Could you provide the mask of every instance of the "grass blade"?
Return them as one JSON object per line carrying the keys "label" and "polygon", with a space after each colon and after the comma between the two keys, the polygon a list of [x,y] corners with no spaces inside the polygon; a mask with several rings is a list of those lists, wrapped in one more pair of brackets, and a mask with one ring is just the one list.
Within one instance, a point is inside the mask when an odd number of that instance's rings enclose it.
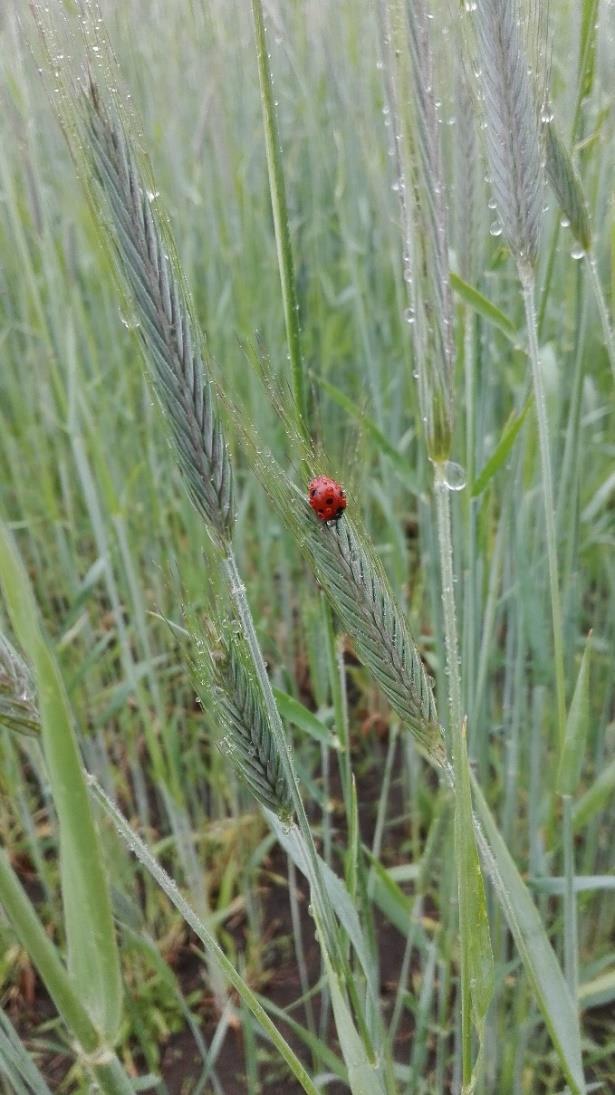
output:
{"label": "grass blade", "polygon": [[455,273],[451,273],[451,284],[458,296],[478,314],[482,316],[488,322],[506,336],[513,346],[518,346],[518,333],[514,324],[498,307],[478,290]]}
{"label": "grass blade", "polygon": [[588,824],[592,819],[607,803],[609,799],[615,792],[615,758],[600,773],[592,784],[576,803],[573,810],[573,825],[575,830],[579,830]]}
{"label": "grass blade", "polygon": [[590,631],[584,650],[573,696],[568,713],[564,740],[560,758],[557,782],[557,790],[559,795],[572,796],[577,790],[584,758],[587,733],[589,725],[589,657],[591,637]]}
{"label": "grass blade", "polygon": [[0,848],[0,900],[6,915],[44,982],[57,1008],[68,1028],[78,1040],[86,1052],[93,1052],[98,1048],[99,1040],[95,1025],[80,1000],[77,987],[72,982],[50,938],[43,928],[30,901],[11,866],[6,852]]}
{"label": "grass blade", "polygon": [[12,1084],[16,1095],[51,1095],[51,1092],[33,1059],[28,1052],[4,1011],[0,1010],[0,1067],[5,1076]]}
{"label": "grass blade", "polygon": [[494,967],[484,883],[474,833],[469,767],[466,744],[465,722],[461,738],[461,754],[455,761],[455,846],[457,866],[460,928],[460,939],[463,950],[462,963],[466,970],[469,981],[473,1020],[478,1034],[480,1049],[467,1090],[472,1091],[476,1078],[480,1075],[484,1046],[484,1031],[486,1018],[494,987]]}
{"label": "grass blade", "polygon": [[279,689],[274,688],[274,694],[281,716],[289,722],[302,730],[312,738],[322,744],[332,745],[330,729],[311,711],[289,694]]}
{"label": "grass blade", "polygon": [[105,1044],[83,1001],[86,995],[65,969],[55,947],[41,924],[31,903],[11,866],[6,852],[0,848],[0,902],[10,923],[38,971],[68,1029],[76,1041],[76,1051],[83,1065],[95,1079],[98,1089],[105,1095],[132,1095],[133,1088],[118,1059],[109,1045]]}
{"label": "grass blade", "polygon": [[555,124],[552,120],[546,127],[546,170],[549,181],[555,193],[562,211],[576,240],[580,243],[584,251],[590,251],[592,243],[592,236],[588,209],[580,180],[571,158],[557,130]]}
{"label": "grass blade", "polygon": [[495,449],[481,470],[471,486],[471,494],[473,498],[478,497],[485,489],[498,470],[502,467],[510,455],[515,441],[524,423],[532,403],[532,397],[528,396],[520,412],[513,412],[506,423],[499,441]]}
{"label": "grass blade", "polygon": [[41,630],[37,608],[27,574],[8,529],[0,523],[0,582],[15,634],[32,662],[40,709],[42,743],[58,820],[62,887],[70,975],[93,1020],[112,1042],[117,1033],[122,1017],[122,985],[107,880],[99,841],[81,768],[79,753],[68,702],[57,664]]}
{"label": "grass blade", "polygon": [[573,1000],[539,914],[500,833],[476,780],[472,778],[472,786],[479,820],[484,832],[478,829],[479,847],[528,977],[572,1092],[576,1095],[582,1095],[585,1089],[577,1008]]}

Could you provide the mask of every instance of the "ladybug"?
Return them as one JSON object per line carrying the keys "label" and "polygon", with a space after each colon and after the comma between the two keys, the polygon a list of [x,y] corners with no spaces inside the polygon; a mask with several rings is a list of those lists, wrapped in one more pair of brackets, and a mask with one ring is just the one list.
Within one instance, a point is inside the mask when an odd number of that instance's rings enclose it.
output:
{"label": "ladybug", "polygon": [[318,476],[310,481],[308,485],[308,503],[322,522],[338,521],[347,505],[347,501],[345,492],[341,485],[334,480],[326,476]]}

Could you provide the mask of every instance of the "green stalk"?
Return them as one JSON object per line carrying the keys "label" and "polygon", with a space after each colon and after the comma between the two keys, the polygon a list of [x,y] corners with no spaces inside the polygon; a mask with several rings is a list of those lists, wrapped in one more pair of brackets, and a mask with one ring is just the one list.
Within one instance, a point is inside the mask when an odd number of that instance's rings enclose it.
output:
{"label": "green stalk", "polygon": [[[476,544],[476,520],[474,503],[469,489],[466,493],[466,546],[464,596],[464,612],[463,616],[464,632],[465,705],[473,730],[473,753],[476,749],[477,743],[475,739],[476,729],[474,725],[471,698],[476,682],[476,630],[475,626],[476,614],[476,561],[477,557]],[[476,362],[475,317],[468,308],[463,308],[463,330],[465,395],[466,473],[468,483],[473,483],[475,475],[475,370]]]}
{"label": "green stalk", "polygon": [[539,334],[542,334],[548,304],[558,247],[560,228],[560,223],[558,219],[553,230],[550,242],[544,277],[542,278],[540,299],[537,322]]}
{"label": "green stalk", "polygon": [[135,1088],[126,1074],[118,1057],[111,1051],[107,1050],[104,1056],[97,1057],[89,1062],[89,1067],[95,1079],[96,1083],[94,1090],[100,1091],[104,1095],[134,1095]]}
{"label": "green stalk", "polygon": [[574,885],[575,877],[573,820],[573,797],[565,793],[562,797],[563,808],[562,825],[562,837],[564,857],[564,897],[563,901],[564,923],[564,968],[572,999],[577,1000],[578,974],[577,937],[577,917],[576,898]]}
{"label": "green stalk", "polygon": [[[307,1027],[312,1035],[317,1035],[311,998],[309,994],[310,987],[305,952],[302,927],[299,908],[296,868],[290,855],[287,859],[288,867],[288,879],[289,899],[294,947],[301,991],[304,1002],[304,1008]],[[317,1063],[315,1059],[312,1064],[317,1068]]]}
{"label": "green stalk", "polygon": [[539,356],[534,296],[535,285],[533,273],[521,269],[519,271],[527,323],[529,356],[531,364],[536,407],[541,464],[542,484],[552,621],[554,660],[558,729],[558,740],[561,747],[565,731],[566,713],[562,618],[559,585],[559,574],[557,556],[553,483],[545,393]]}
{"label": "green stalk", "polygon": [[289,228],[281,150],[277,122],[265,28],[261,0],[252,0],[252,7],[255,35],[270,191],[287,340],[290,363],[296,422],[301,437],[305,439],[309,437],[305,379],[300,341],[299,308],[296,294],[293,259]]}
{"label": "green stalk", "polygon": [[594,254],[588,253],[586,257],[586,266],[597,306],[603,333],[603,337],[614,379],[615,381],[615,340],[601,283],[598,274],[596,259]]}
{"label": "green stalk", "polygon": [[[450,509],[450,490],[446,481],[443,464],[435,464],[435,489],[446,656],[453,765],[457,790],[455,810],[455,832],[457,845],[459,825],[459,802],[464,781],[463,768],[462,712],[458,638],[453,579],[453,564]],[[470,1086],[472,1074],[472,1018],[469,970],[468,966],[469,936],[474,926],[465,920],[465,903],[462,892],[464,884],[461,866],[458,862],[458,889],[459,911],[462,1072],[464,1090]]]}
{"label": "green stalk", "polygon": [[269,1037],[295,1077],[309,1095],[318,1095],[318,1090],[300,1062],[253,992],[237,971],[205,924],[179,892],[177,885],[163,869],[137,834],[131,829],[123,816],[92,775],[88,775],[88,780],[94,796],[111,818],[121,837],[161,888],[204,945],[207,951],[218,964],[223,974],[237,992],[265,1033]]}
{"label": "green stalk", "polygon": [[[588,318],[589,296],[585,282],[578,270],[577,275],[576,314],[575,319],[576,341],[568,410],[568,418],[560,466],[560,473],[557,494],[557,506],[556,510],[557,524],[560,535],[567,535],[568,547],[564,553],[566,558],[571,558],[576,540],[576,528],[569,520],[569,503],[572,491],[577,492],[577,482],[572,473],[578,472],[578,464],[580,437],[580,424],[582,412],[582,391],[586,364],[584,351]],[[562,589],[570,588],[569,569],[564,561]]]}

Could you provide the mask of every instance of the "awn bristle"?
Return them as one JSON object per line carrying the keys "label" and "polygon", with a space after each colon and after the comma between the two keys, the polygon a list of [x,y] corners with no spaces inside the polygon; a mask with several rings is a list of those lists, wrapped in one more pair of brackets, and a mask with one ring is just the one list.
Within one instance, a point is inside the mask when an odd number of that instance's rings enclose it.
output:
{"label": "awn bristle", "polygon": [[217,537],[225,541],[230,539],[233,522],[232,472],[220,424],[214,409],[211,383],[206,374],[202,338],[192,316],[186,291],[169,255],[170,245],[166,244],[123,127],[106,108],[96,87],[91,82],[86,97],[86,130],[95,176],[106,198],[111,216],[110,234],[140,320],[139,328],[146,356],[151,364],[160,400],[170,422],[182,469],[193,503]]}
{"label": "awn bristle", "polygon": [[537,259],[542,211],[543,167],[535,83],[529,70],[520,21],[520,11],[516,0],[481,0],[475,15],[482,75],[487,147],[492,189],[504,236],[521,272],[533,268]]}

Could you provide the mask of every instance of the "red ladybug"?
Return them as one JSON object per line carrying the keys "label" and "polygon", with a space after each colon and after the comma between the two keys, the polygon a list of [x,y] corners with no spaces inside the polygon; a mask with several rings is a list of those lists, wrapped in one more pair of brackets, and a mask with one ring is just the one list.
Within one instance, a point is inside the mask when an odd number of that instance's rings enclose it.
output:
{"label": "red ladybug", "polygon": [[326,476],[318,476],[310,481],[308,485],[308,498],[309,504],[321,521],[339,520],[347,504],[345,491],[336,481]]}

